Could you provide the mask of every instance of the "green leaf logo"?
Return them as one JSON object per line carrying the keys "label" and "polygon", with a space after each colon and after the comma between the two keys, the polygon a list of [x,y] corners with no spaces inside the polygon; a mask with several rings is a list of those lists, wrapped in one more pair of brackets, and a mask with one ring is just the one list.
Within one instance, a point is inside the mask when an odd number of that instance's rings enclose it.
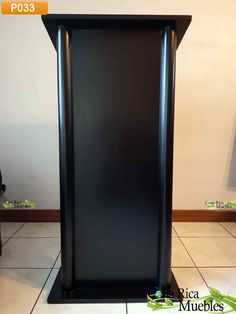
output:
{"label": "green leaf logo", "polygon": [[209,290],[210,294],[214,297],[222,297],[222,294],[219,292],[220,291],[215,288],[211,288],[210,286]]}

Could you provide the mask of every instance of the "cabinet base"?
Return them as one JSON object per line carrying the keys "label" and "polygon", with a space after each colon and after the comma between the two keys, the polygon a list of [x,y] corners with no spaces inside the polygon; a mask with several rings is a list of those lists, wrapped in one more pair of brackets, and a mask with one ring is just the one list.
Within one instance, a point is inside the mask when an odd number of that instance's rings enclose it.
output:
{"label": "cabinet base", "polygon": [[[47,300],[49,304],[68,303],[113,303],[136,302],[146,302],[147,298],[147,294],[153,294],[157,289],[154,287],[144,287],[140,286],[128,287],[115,287],[103,288],[99,287],[93,288],[79,288],[74,291],[69,295],[64,295],[62,288],[60,275],[60,271],[59,271],[50,293]],[[170,299],[174,301],[181,301],[182,299],[177,283],[172,272],[171,285],[170,289],[165,296],[171,295]]]}

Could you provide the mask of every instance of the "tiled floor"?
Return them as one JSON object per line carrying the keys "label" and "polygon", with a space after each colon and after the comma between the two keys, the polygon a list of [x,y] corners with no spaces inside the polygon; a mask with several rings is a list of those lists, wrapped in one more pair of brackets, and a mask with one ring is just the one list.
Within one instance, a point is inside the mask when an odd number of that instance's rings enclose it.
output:
{"label": "tiled floor", "polygon": [[[60,266],[60,251],[59,224],[55,223],[2,223],[3,254],[0,260],[0,314],[7,314],[91,314],[140,314],[151,313],[150,309],[144,304],[82,304],[50,305],[46,303],[47,296]],[[200,295],[207,294],[207,287],[212,286],[224,292],[236,296],[236,223],[173,223],[172,239],[173,244],[172,253],[172,269],[179,286],[191,290],[198,290]]]}

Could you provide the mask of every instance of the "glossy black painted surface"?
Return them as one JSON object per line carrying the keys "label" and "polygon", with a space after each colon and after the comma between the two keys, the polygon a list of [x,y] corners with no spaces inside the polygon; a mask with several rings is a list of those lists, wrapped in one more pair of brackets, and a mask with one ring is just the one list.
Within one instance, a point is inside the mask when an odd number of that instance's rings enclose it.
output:
{"label": "glossy black painted surface", "polygon": [[174,125],[174,103],[175,81],[175,65],[176,43],[177,43],[175,30],[168,26],[163,29],[161,33],[161,42],[160,46],[161,50],[160,66],[161,64],[160,77],[160,97],[158,109],[158,190],[158,199],[157,206],[159,209],[158,231],[159,229],[158,254],[158,286],[161,289],[168,289],[168,286],[171,280],[171,244],[172,222],[172,187],[173,165],[173,147]]}
{"label": "glossy black painted surface", "polygon": [[59,25],[64,25],[69,31],[77,29],[153,29],[161,29],[166,26],[170,26],[176,30],[177,36],[177,46],[179,45],[191,21],[192,17],[189,15],[110,15],[98,14],[100,15],[92,14],[50,14],[42,16],[43,22],[56,49],[57,30]]}
{"label": "glossy black painted surface", "polygon": [[[147,298],[146,299],[147,293],[152,294],[156,292],[156,288],[152,286],[134,286],[130,287],[124,286],[102,287],[90,287],[89,289],[77,288],[71,293],[70,297],[65,296],[61,287],[61,275],[59,271],[54,284],[53,288],[50,293],[48,299],[48,303],[53,304],[62,303],[60,304],[77,303],[117,303],[130,302],[134,303],[141,302],[146,302]],[[163,291],[163,297],[165,296],[169,298],[174,302],[180,301],[183,299],[178,287],[177,283],[172,273],[171,276],[171,284],[167,292]]]}
{"label": "glossy black painted surface", "polygon": [[60,162],[60,195],[61,217],[61,248],[62,252],[61,256],[62,260],[62,278],[63,288],[65,292],[69,292],[73,289],[74,277],[74,141],[73,118],[72,88],[71,79],[71,55],[69,34],[63,25],[58,28],[57,46],[58,68],[58,103],[59,125],[59,140]]}

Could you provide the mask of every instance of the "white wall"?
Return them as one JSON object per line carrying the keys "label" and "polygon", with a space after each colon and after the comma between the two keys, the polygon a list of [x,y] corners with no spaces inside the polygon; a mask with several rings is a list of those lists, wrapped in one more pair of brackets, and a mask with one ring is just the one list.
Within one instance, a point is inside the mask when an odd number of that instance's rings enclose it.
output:
{"label": "white wall", "polygon": [[[236,116],[236,28],[235,23],[236,1],[232,0],[116,0],[88,0],[84,1],[60,0],[49,0],[49,13],[164,14],[192,14],[193,21],[177,52],[177,75],[176,98],[174,182],[174,209],[203,209],[205,199],[231,200],[236,198],[236,142],[235,138]],[[39,16],[0,16],[0,40],[1,44],[0,55],[0,133],[1,137],[0,164],[8,190],[6,195],[10,199],[34,199],[38,208],[59,208],[58,137],[57,118],[56,54]]]}

